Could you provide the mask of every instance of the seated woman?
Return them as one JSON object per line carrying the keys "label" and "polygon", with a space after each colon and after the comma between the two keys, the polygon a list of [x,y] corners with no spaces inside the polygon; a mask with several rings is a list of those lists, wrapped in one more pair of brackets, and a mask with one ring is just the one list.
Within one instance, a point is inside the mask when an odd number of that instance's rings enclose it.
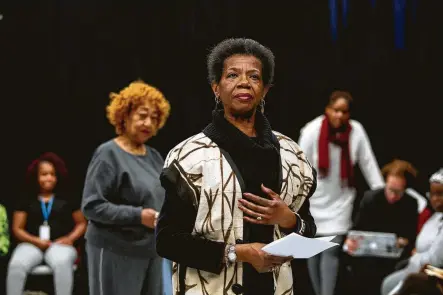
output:
{"label": "seated woman", "polygon": [[0,294],[5,293],[5,286],[6,266],[7,256],[9,252],[10,243],[9,232],[9,226],[7,212],[5,207],[0,203]]}
{"label": "seated woman", "polygon": [[394,288],[406,278],[409,274],[419,272],[421,268],[427,264],[436,265],[443,265],[443,259],[443,231],[443,168],[431,176],[430,181],[430,198],[431,204],[435,212],[431,217],[424,225],[420,233],[417,238],[415,245],[416,247],[414,253],[409,260],[405,268],[397,271],[385,278],[382,285],[382,294],[385,295],[389,294]]}
{"label": "seated woman", "polygon": [[86,221],[79,209],[68,201],[62,198],[63,194],[59,194],[67,175],[67,170],[63,160],[53,153],[45,153],[29,165],[27,176],[27,183],[30,193],[21,199],[14,211],[12,225],[12,231],[15,237],[20,243],[13,252],[8,268],[7,281],[7,295],[21,295],[25,285],[27,274],[36,266],[44,262],[52,268],[54,276],[55,293],[59,295],[72,294],[73,284],[73,265],[77,257],[77,253],[74,244],[84,234],[86,227]]}
{"label": "seated woman", "polygon": [[9,226],[7,213],[6,208],[2,205],[0,203],[0,257],[4,257],[8,254],[10,242],[9,237]]}
{"label": "seated woman", "polygon": [[[394,160],[382,168],[382,173],[385,177],[386,184],[384,188],[367,191],[363,196],[357,216],[352,230],[391,233],[397,234],[398,239],[397,244],[401,247],[405,247],[403,254],[405,258],[409,256],[415,241],[418,217],[417,203],[416,199],[409,195],[406,189],[418,172],[410,163],[400,160]],[[349,264],[352,270],[352,285],[354,289],[352,293],[361,294],[378,294],[379,292],[381,283],[384,277],[393,271],[398,260],[372,257],[349,257]],[[351,256],[358,247],[358,241],[348,238],[345,240],[345,247]]]}

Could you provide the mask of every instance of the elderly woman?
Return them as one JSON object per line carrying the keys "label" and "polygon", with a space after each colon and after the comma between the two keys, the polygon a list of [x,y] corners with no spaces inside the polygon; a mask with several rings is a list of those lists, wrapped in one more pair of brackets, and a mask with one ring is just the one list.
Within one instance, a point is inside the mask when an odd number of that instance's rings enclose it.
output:
{"label": "elderly woman", "polygon": [[163,165],[163,159],[155,149],[145,144],[165,123],[170,111],[170,105],[161,92],[157,89],[140,81],[135,81],[118,93],[111,93],[111,101],[107,108],[108,119],[115,128],[117,137],[101,145],[96,149],[88,168],[83,194],[82,209],[89,222],[87,233],[86,232],[89,275],[89,284],[90,294],[123,295],[139,294],[162,295],[162,259],[156,254],[155,245],[154,230],[157,220],[158,212],[163,204],[164,194],[159,178]]}
{"label": "elderly woman", "polygon": [[443,168],[431,176],[430,181],[430,198],[431,204],[435,212],[431,217],[424,225],[420,233],[417,238],[415,252],[409,260],[405,268],[397,271],[386,277],[383,282],[381,291],[383,295],[391,294],[389,293],[410,274],[419,272],[426,264],[441,266],[443,263],[443,180]]}
{"label": "elderly woman", "polygon": [[213,48],[207,59],[209,78],[216,101],[212,122],[202,132],[186,140],[170,151],[162,175],[162,183],[166,191],[166,199],[160,215],[157,230],[157,250],[160,255],[175,261],[173,283],[176,294],[212,294],[280,295],[292,292],[293,282],[289,257],[278,257],[267,254],[262,250],[263,246],[292,232],[312,238],[317,230],[309,209],[309,198],[316,188],[316,174],[296,143],[287,137],[273,130],[263,113],[264,99],[272,83],[274,71],[274,56],[270,50],[252,39],[226,39]]}
{"label": "elderly woman", "polygon": [[[325,109],[325,114],[318,117],[308,123],[302,128],[299,142],[300,146],[313,166],[319,173],[317,190],[311,199],[311,211],[318,228],[317,235],[322,236],[337,235],[336,242],[342,242],[352,224],[351,218],[356,194],[354,179],[354,165],[358,163],[371,189],[383,188],[383,179],[373,153],[369,139],[362,124],[355,120],[350,119],[352,99],[351,93],[344,91],[335,91],[330,95],[329,102]],[[335,247],[327,250],[308,260],[308,269],[316,295],[330,295],[334,294],[336,287],[337,274],[339,270],[339,261],[340,247]]]}

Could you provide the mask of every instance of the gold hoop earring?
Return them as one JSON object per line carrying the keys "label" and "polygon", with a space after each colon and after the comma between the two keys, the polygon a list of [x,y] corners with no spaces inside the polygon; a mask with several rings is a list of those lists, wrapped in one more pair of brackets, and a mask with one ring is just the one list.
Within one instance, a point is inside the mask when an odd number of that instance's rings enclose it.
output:
{"label": "gold hoop earring", "polygon": [[215,105],[214,110],[220,109],[219,108],[221,104],[221,101],[219,97],[217,96],[215,96]]}

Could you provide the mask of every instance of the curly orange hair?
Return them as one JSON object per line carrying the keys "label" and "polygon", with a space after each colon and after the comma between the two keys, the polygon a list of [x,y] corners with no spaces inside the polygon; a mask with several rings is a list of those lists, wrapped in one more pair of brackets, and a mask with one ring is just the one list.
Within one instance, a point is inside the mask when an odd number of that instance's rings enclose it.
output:
{"label": "curly orange hair", "polygon": [[120,135],[124,133],[124,122],[130,112],[146,101],[153,105],[158,110],[159,118],[156,128],[156,132],[163,127],[170,113],[170,105],[162,93],[156,88],[139,80],[138,80],[131,83],[118,93],[110,93],[110,97],[111,101],[106,108],[108,121],[115,127],[116,134]]}

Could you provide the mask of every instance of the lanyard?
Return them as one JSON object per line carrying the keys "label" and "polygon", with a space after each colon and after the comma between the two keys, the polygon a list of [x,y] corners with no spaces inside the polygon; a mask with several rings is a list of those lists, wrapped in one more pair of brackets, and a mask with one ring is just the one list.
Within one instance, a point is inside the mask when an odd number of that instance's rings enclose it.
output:
{"label": "lanyard", "polygon": [[41,207],[42,212],[44,220],[44,223],[47,224],[52,208],[54,198],[52,196],[51,198],[48,202],[47,207],[42,199],[40,199]]}

